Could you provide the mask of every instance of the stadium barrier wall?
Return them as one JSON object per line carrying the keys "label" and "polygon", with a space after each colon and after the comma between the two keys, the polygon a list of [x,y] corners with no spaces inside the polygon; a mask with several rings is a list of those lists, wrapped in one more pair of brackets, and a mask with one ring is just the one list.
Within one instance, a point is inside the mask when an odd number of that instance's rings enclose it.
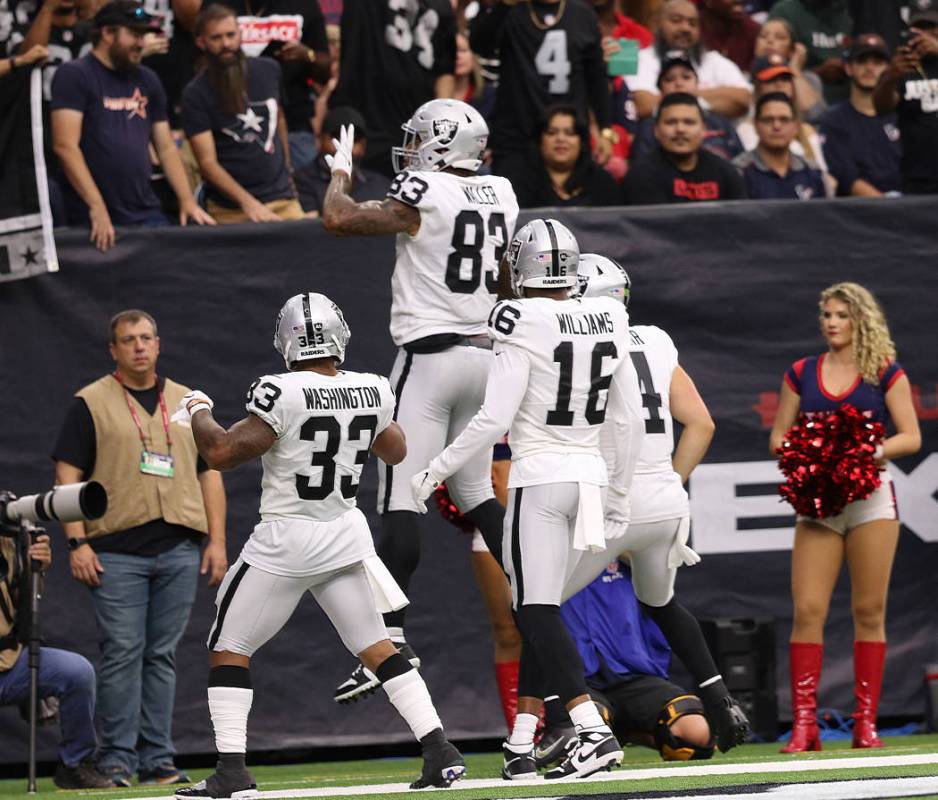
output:
{"label": "stadium barrier wall", "polygon": [[[692,479],[693,544],[704,557],[702,565],[681,571],[678,587],[684,602],[700,617],[775,617],[781,717],[789,717],[786,642],[790,628],[789,561],[793,517],[774,492],[778,477],[766,443],[783,371],[796,359],[823,349],[815,316],[818,291],[839,279],[861,281],[877,294],[889,315],[901,362],[911,378],[925,438],[922,452],[893,465],[903,526],[889,600],[889,652],[880,715],[920,715],[924,710],[923,665],[938,659],[935,576],[938,571],[938,417],[935,319],[938,197],[888,201],[737,203],[674,207],[551,211],[577,233],[582,249],[611,255],[627,266],[633,280],[632,319],[667,329],[718,423],[713,446]],[[140,306],[156,315],[161,337],[160,372],[211,394],[218,419],[229,425],[244,415],[243,394],[256,376],[283,368],[271,344],[275,315],[286,297],[306,289],[326,293],[342,307],[352,330],[347,367],[387,374],[395,354],[387,332],[394,247],[391,239],[335,239],[315,221],[277,225],[120,231],[117,246],[105,255],[94,251],[81,231],[59,231],[60,271],[0,287],[0,417],[3,421],[0,486],[24,494],[44,489],[54,482],[50,451],[74,391],[112,368],[107,350],[108,320],[117,309]],[[451,735],[460,739],[503,735],[486,616],[470,573],[468,539],[431,510],[423,525],[424,556],[412,586],[407,636],[424,660],[423,670]],[[407,741],[410,736],[381,694],[349,708],[334,705],[331,692],[355,664],[311,600],[254,659],[255,702],[248,733],[251,750]],[[205,697],[205,639],[214,615],[213,593],[202,580],[190,622],[179,648],[175,740],[180,753],[211,752],[213,745]],[[71,578],[61,529],[52,525],[55,559],[42,607],[45,641],[98,659],[90,593]],[[852,710],[851,626],[848,581],[842,575],[831,606],[820,705]],[[233,562],[257,518],[260,470],[256,462],[227,473],[229,559]],[[0,710],[0,763],[26,759],[26,730],[10,708]],[[361,485],[360,503],[375,524],[376,467],[370,462]],[[53,759],[57,730],[43,731],[41,756]]]}

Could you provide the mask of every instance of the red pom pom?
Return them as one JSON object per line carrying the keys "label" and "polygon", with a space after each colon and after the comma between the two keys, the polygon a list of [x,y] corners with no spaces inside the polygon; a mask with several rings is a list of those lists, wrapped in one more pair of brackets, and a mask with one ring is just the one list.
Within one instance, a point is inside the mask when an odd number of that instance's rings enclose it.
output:
{"label": "red pom pom", "polygon": [[881,484],[878,465],[873,461],[873,454],[884,437],[885,429],[882,423],[872,421],[853,406],[846,404],[831,413],[801,414],[786,436],[778,451],[780,469],[787,479],[778,491],[799,515],[817,518],[837,515],[851,502],[869,497]]}
{"label": "red pom pom", "polygon": [[466,533],[473,533],[476,529],[476,525],[463,515],[450,497],[445,483],[441,483],[434,491],[434,495],[439,513],[447,521]]}

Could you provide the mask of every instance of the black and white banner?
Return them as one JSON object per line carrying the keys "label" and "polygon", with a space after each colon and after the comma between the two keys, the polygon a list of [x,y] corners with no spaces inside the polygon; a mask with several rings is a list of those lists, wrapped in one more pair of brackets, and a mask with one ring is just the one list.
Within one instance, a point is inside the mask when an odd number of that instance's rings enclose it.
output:
{"label": "black and white banner", "polygon": [[0,81],[0,212],[0,281],[10,281],[59,269],[52,232],[52,221],[43,144],[42,101],[42,74],[40,68],[16,70]]}
{"label": "black and white banner", "polygon": [[[887,622],[889,645],[880,714],[885,718],[923,714],[925,667],[938,661],[938,336],[935,320],[938,197],[920,199],[701,204],[695,207],[604,209],[549,213],[571,226],[584,250],[612,255],[628,267],[633,280],[630,314],[636,324],[657,324],[669,332],[717,423],[713,444],[690,484],[693,519],[692,545],[704,558],[700,565],[679,571],[676,590],[697,617],[774,618],[780,718],[789,719],[787,641],[791,626],[790,566],[793,514],[777,495],[778,474],[767,444],[783,373],[792,362],[825,347],[817,324],[819,291],[837,280],[855,280],[872,288],[886,310],[923,431],[923,450],[892,465],[903,528],[893,571]],[[243,393],[257,376],[284,368],[270,341],[275,317],[285,298],[302,291],[322,291],[340,305],[351,328],[347,368],[388,374],[396,353],[388,333],[394,243],[391,237],[337,239],[326,234],[317,220],[269,225],[120,231],[117,246],[102,257],[79,230],[58,233],[63,272],[6,285],[0,293],[0,487],[22,495],[43,490],[54,483],[50,451],[75,390],[111,370],[107,320],[121,308],[142,307],[157,317],[161,339],[160,373],[209,393],[215,402],[215,416],[227,426],[244,416]],[[490,627],[471,572],[468,538],[432,512],[422,519],[422,557],[410,588],[406,627],[448,732],[457,739],[496,736],[504,732],[495,688]],[[348,708],[335,705],[331,693],[356,663],[310,599],[302,602],[290,624],[252,659],[255,702],[248,733],[251,751],[409,740],[408,732],[381,695]],[[175,742],[180,753],[209,752],[213,743],[205,698],[206,636],[214,617],[214,591],[202,582],[186,633],[179,646]],[[56,556],[42,602],[45,641],[98,658],[91,592],[71,578],[60,530],[52,530]],[[845,574],[836,586],[827,627],[820,705],[849,715],[853,701],[852,636],[849,582]],[[233,561],[257,519],[261,467],[254,462],[226,473],[229,560]],[[13,713],[0,709],[0,762],[25,758],[24,730]],[[359,504],[376,527],[376,468],[371,462],[362,476]]]}

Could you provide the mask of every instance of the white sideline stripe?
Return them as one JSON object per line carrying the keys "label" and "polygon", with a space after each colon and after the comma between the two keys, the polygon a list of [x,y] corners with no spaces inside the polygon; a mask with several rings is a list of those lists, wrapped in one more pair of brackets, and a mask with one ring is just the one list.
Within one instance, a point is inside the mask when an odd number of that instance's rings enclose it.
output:
{"label": "white sideline stripe", "polygon": [[[773,788],[765,792],[724,794],[705,794],[699,800],[886,800],[890,798],[904,798],[935,794],[935,777],[918,777],[897,779],[879,779],[826,783],[792,784]],[[654,800],[687,800],[686,794],[668,797],[659,797]]]}
{"label": "white sideline stripe", "polygon": [[[738,764],[715,764],[696,766],[677,766],[668,768],[626,769],[599,773],[584,779],[573,781],[575,785],[606,783],[624,784],[645,779],[693,776],[807,772],[819,770],[842,770],[938,764],[938,753],[883,756],[874,756],[787,760]],[[407,783],[393,783],[299,789],[285,789],[259,792],[258,797],[264,799],[378,795],[411,792]],[[539,778],[535,780],[508,782],[501,779],[464,779],[453,785],[452,789],[491,789],[530,786],[557,785],[557,796],[565,796],[564,786],[570,785],[571,781],[549,782]],[[449,790],[430,787],[414,792],[414,796]],[[762,800],[782,800],[774,794],[761,793]],[[936,778],[930,777],[931,793],[936,792]],[[732,800],[741,800],[748,796],[735,794]],[[803,794],[799,797],[791,796],[793,800],[805,800]],[[859,797],[861,795],[843,795],[844,798]],[[872,795],[888,797],[901,795]],[[821,796],[812,793],[812,798]],[[717,800],[711,796],[706,800]]]}

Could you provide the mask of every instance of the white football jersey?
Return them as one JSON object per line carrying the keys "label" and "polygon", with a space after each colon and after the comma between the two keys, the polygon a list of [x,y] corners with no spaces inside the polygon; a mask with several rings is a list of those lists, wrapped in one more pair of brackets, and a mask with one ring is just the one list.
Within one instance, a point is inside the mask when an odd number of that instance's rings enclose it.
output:
{"label": "white football jersey", "polygon": [[445,172],[404,171],[395,177],[387,196],[418,209],[421,219],[419,230],[415,237],[405,233],[398,234],[396,242],[396,264],[392,279],[391,336],[397,346],[434,334],[449,333],[472,335],[485,333],[487,318],[495,301],[498,264],[513,235],[518,213],[518,204],[509,180],[496,176],[461,176]]}
{"label": "white football jersey", "polygon": [[253,383],[247,395],[246,410],[268,423],[277,435],[277,441],[262,457],[263,472],[260,511],[262,520],[297,518],[319,521],[333,520],[355,507],[360,476],[374,438],[388,427],[393,419],[395,399],[388,380],[378,375],[345,371],[333,376],[303,370],[283,374],[263,376]]}
{"label": "white football jersey", "polygon": [[631,357],[639,382],[645,422],[645,436],[639,455],[632,487],[632,522],[643,523],[675,518],[689,514],[688,497],[679,475],[674,472],[671,459],[674,447],[673,419],[670,410],[670,392],[672,375],[678,364],[678,353],[669,335],[657,326],[633,326],[630,333]]}
{"label": "white football jersey", "polygon": [[605,485],[607,478],[606,467],[599,448],[600,429],[605,418],[608,393],[614,374],[629,351],[629,319],[623,304],[611,298],[601,297],[560,301],[543,298],[534,298],[501,302],[493,309],[489,324],[496,360],[504,349],[520,350],[526,357],[529,367],[526,391],[509,430],[509,444],[512,452],[511,487],[570,481]]}

